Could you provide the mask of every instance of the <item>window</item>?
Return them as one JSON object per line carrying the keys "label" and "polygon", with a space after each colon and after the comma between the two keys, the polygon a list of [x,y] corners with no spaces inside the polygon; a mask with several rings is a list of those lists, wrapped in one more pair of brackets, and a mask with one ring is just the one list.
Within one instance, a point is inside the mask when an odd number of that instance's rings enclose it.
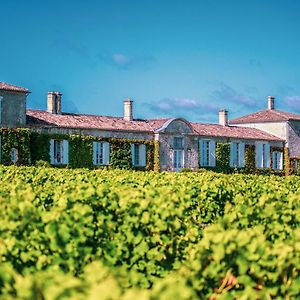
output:
{"label": "window", "polygon": [[215,159],[215,141],[213,140],[209,140],[203,139],[199,141],[200,155],[200,166],[206,166],[215,167],[216,162]]}
{"label": "window", "polygon": [[16,148],[12,148],[11,151],[11,162],[16,163],[18,160],[18,150]]}
{"label": "window", "polygon": [[256,167],[261,168],[269,168],[270,166],[270,143],[258,142],[256,144]]}
{"label": "window", "polygon": [[272,154],[272,168],[275,170],[282,170],[283,168],[283,153],[279,151],[274,151]]}
{"label": "window", "polygon": [[239,168],[244,167],[245,163],[244,162],[244,152],[245,146],[243,142],[231,142],[230,147],[230,166]]}
{"label": "window", "polygon": [[68,141],[66,140],[61,140],[51,139],[50,142],[50,158],[51,164],[68,164]]}
{"label": "window", "polygon": [[174,149],[183,149],[183,138],[181,137],[174,137]]}
{"label": "window", "polygon": [[93,142],[93,164],[96,165],[108,165],[109,163],[109,153],[110,155],[109,143],[107,142]]}
{"label": "window", "polygon": [[146,146],[143,144],[132,144],[131,146],[132,158],[132,162],[133,166],[139,166],[143,167],[146,166]]}

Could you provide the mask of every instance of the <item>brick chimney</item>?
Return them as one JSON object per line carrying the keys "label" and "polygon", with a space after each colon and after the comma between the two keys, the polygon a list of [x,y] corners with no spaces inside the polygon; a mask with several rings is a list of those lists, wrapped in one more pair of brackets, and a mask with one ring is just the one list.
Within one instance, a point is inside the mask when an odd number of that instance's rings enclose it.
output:
{"label": "brick chimney", "polygon": [[274,110],[275,108],[275,97],[273,96],[268,96],[268,109],[270,110]]}
{"label": "brick chimney", "polygon": [[222,109],[220,110],[219,111],[219,125],[226,126],[228,126],[228,111],[226,109]]}
{"label": "brick chimney", "polygon": [[132,113],[133,107],[133,101],[131,99],[127,99],[125,100],[124,101],[124,120],[128,121],[132,121],[133,119],[133,111]]}
{"label": "brick chimney", "polygon": [[60,92],[48,92],[47,99],[47,112],[48,112],[52,114],[60,114],[62,113],[61,106],[61,101],[62,93]]}

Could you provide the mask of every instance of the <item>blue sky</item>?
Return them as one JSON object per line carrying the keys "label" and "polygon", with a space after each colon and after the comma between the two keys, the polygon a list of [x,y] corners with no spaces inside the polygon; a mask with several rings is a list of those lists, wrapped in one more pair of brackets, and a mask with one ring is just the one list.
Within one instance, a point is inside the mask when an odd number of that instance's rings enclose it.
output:
{"label": "blue sky", "polygon": [[276,108],[300,113],[300,0],[294,0],[151,0],[99,0],[23,1],[11,0],[1,2],[1,12],[0,80],[29,88],[32,92],[28,98],[28,108],[46,109],[46,92],[54,90],[63,92],[63,111],[119,116],[123,114],[123,100],[131,97],[134,101],[134,116],[138,118],[184,117],[192,121],[217,122],[218,108],[227,108],[231,118],[266,108],[266,99],[269,94],[276,96]]}

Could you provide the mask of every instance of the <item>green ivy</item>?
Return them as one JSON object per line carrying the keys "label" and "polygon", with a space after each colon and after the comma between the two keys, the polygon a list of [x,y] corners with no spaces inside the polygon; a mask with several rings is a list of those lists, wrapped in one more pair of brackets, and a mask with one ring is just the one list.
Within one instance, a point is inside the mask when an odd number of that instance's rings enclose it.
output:
{"label": "green ivy", "polygon": [[11,151],[14,147],[18,152],[18,159],[15,165],[26,165],[30,164],[31,159],[30,150],[30,130],[23,128],[16,129],[0,129],[1,143],[1,163],[7,165],[11,165],[15,164],[11,160]]}
{"label": "green ivy", "polygon": [[245,168],[248,173],[252,173],[254,172],[256,168],[255,159],[255,145],[245,145]]}
{"label": "green ivy", "polygon": [[230,143],[217,143],[216,146],[216,166],[220,169],[226,171],[228,171],[230,167]]}

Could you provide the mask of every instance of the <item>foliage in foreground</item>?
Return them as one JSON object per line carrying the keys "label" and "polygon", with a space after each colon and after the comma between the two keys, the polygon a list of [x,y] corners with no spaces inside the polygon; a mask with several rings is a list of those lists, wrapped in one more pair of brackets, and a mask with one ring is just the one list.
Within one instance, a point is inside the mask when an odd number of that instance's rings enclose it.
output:
{"label": "foliage in foreground", "polygon": [[95,170],[96,171],[24,167],[1,167],[0,172],[0,299],[176,299],[294,299],[299,297],[300,283],[299,267],[300,263],[300,182],[296,177],[279,178],[274,176],[224,175],[210,172],[173,174],[165,173]]}

